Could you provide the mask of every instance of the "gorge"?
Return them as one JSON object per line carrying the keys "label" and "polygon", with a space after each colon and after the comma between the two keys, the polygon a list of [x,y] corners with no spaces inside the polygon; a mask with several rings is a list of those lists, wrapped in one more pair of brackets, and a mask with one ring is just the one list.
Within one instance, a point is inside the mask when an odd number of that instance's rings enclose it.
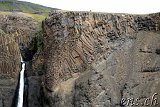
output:
{"label": "gorge", "polygon": [[[5,15],[0,15],[0,59],[0,107],[10,107],[14,104],[17,93],[18,76],[20,71],[23,74],[25,68],[26,83],[20,86],[24,87],[24,96],[23,107],[128,107],[120,103],[123,98],[139,98],[139,105],[133,104],[132,107],[142,107],[141,102],[156,93],[157,101],[156,107],[160,107],[160,56],[159,52],[160,48],[160,13],[156,13],[143,15],[119,14],[109,13],[87,12],[59,11],[55,11],[50,13],[48,17],[42,21],[40,28],[37,21],[29,17],[17,14]],[[22,72],[20,65],[21,60],[20,58],[21,54],[26,64],[22,63]],[[25,84],[27,84],[27,88],[25,88]]]}

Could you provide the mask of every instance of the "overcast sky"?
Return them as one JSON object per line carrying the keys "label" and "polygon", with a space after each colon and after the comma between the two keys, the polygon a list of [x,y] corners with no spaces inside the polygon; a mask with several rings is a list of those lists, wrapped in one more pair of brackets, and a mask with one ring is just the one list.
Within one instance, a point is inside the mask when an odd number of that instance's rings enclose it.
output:
{"label": "overcast sky", "polygon": [[141,14],[151,13],[160,12],[160,0],[19,0],[22,1],[26,1],[39,4],[46,6],[53,7],[53,8],[57,8],[65,10],[83,11],[89,11],[104,12],[122,13],[126,13]]}

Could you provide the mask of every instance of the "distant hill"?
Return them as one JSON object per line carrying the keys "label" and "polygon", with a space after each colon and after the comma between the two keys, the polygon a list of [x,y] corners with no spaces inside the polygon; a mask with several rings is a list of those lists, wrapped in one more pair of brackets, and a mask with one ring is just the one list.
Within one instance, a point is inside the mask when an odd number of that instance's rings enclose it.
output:
{"label": "distant hill", "polygon": [[32,3],[22,1],[12,0],[0,0],[0,11],[4,11],[15,12],[19,12],[30,13],[34,13],[39,14],[51,11],[52,10],[58,10],[55,8],[46,7],[44,6]]}
{"label": "distant hill", "polygon": [[61,10],[56,8],[47,7],[40,5],[28,2],[21,1],[15,0],[0,0],[0,14],[12,14],[13,12],[17,12],[16,13],[25,15],[31,17],[36,20],[39,21],[43,20],[48,14],[50,11],[57,10]]}

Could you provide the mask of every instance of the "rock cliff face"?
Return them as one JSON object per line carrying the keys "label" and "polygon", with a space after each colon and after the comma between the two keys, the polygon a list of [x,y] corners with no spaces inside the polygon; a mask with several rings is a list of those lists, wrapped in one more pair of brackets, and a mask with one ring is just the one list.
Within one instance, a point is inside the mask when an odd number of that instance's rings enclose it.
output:
{"label": "rock cliff face", "polygon": [[[14,81],[13,90],[14,93],[19,69],[19,64],[20,60],[18,60],[20,53],[18,49],[20,47],[22,55],[27,60],[27,68],[26,73],[28,81],[25,88],[25,102],[24,107],[122,107],[133,106],[140,107],[144,105],[160,107],[160,103],[160,36],[160,13],[144,15],[116,14],[85,12],[53,12],[42,22],[42,30],[35,35],[41,35],[31,38],[30,36],[36,29],[36,22],[27,18],[16,18],[12,16],[4,18],[0,18],[0,23],[5,19],[9,20],[10,23],[4,24],[3,22],[0,26],[4,33],[9,33],[9,35],[1,37],[3,49],[1,55],[4,60],[0,66],[9,66],[10,63],[4,65],[5,61],[10,62],[16,60],[14,69],[8,67],[10,72],[7,74],[7,70],[1,67],[2,74],[1,78],[6,77],[12,77]],[[8,97],[0,93],[0,104],[4,107],[10,107],[3,104],[8,104],[8,102],[4,103]],[[14,52],[9,53],[11,48],[5,44],[12,44],[14,48]],[[16,53],[17,55],[13,57],[6,58],[4,53],[11,56]],[[20,33],[12,32],[13,29],[17,29]],[[3,76],[3,72],[6,76]],[[2,87],[3,90],[6,87]],[[128,100],[130,97],[131,101]],[[11,27],[6,27],[10,25]],[[18,34],[18,36],[14,35]]]}
{"label": "rock cliff face", "polygon": [[0,41],[1,44],[0,45],[0,77],[0,107],[11,107],[13,98],[14,98],[15,91],[17,84],[18,80],[18,76],[20,69],[20,54],[19,50],[18,45],[10,35],[5,35],[1,34]]}
{"label": "rock cliff face", "polygon": [[[157,51],[160,49],[160,41],[159,24],[160,14],[142,15],[114,14],[83,12],[56,12],[58,13],[53,13],[43,22],[44,42],[44,49],[33,65],[33,72],[36,72],[36,68],[43,65],[42,72],[44,70],[42,78],[43,95],[44,101],[43,106],[48,107],[122,107],[126,106],[121,103],[122,98],[139,98],[138,102],[140,107],[143,101],[157,92],[159,94],[155,97],[159,97],[160,89],[160,82],[159,78],[160,74],[160,56]],[[159,98],[157,102],[160,102]]]}
{"label": "rock cliff face", "polygon": [[0,15],[0,107],[15,107],[16,103],[17,92],[18,84],[19,73],[21,69],[21,62],[20,60],[21,56],[20,47],[22,48],[22,44],[24,44],[23,46],[28,46],[28,44],[31,38],[31,34],[36,30],[36,22],[35,22],[30,18],[22,16],[16,15]]}

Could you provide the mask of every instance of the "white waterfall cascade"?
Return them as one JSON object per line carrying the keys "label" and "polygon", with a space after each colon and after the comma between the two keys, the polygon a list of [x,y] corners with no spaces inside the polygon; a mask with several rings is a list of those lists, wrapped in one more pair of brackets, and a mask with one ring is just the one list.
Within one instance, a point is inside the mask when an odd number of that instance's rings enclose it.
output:
{"label": "white waterfall cascade", "polygon": [[25,63],[22,59],[21,57],[22,68],[20,74],[19,88],[18,98],[18,102],[17,107],[23,107],[23,100],[24,86],[24,75],[25,67]]}

